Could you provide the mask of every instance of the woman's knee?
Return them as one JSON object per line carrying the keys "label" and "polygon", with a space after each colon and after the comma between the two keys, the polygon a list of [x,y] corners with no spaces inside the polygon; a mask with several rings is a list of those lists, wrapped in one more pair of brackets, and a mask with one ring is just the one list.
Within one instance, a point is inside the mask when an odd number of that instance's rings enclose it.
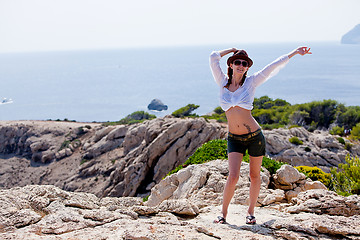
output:
{"label": "woman's knee", "polygon": [[229,174],[227,181],[230,183],[228,184],[234,185],[238,182],[239,178],[239,174]]}
{"label": "woman's knee", "polygon": [[250,171],[249,176],[252,181],[255,180],[261,179],[260,178],[260,170],[259,172],[255,171],[251,172],[253,171]]}

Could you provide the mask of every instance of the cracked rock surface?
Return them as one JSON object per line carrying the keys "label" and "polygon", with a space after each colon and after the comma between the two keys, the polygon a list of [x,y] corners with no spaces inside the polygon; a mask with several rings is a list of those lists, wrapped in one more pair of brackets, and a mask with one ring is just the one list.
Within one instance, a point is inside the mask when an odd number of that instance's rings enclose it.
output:
{"label": "cracked rock surface", "polygon": [[[247,206],[235,197],[229,208],[229,212],[227,220],[228,224],[218,224],[212,223],[220,213],[222,209],[214,192],[222,191],[216,187],[210,178],[214,169],[221,170],[222,165],[226,165],[226,161],[217,160],[204,164],[192,166],[201,170],[186,168],[176,173],[172,179],[183,179],[184,186],[176,185],[180,190],[175,194],[169,194],[165,188],[163,193],[157,189],[156,195],[162,199],[157,203],[151,202],[151,195],[148,202],[144,203],[142,199],[137,197],[109,197],[99,198],[90,193],[68,192],[51,185],[32,185],[0,191],[0,239],[290,239],[360,239],[360,204],[359,196],[342,197],[323,189],[314,189],[302,192],[288,203],[274,202],[256,207],[255,212],[257,224],[253,226],[245,225]],[[202,172],[207,176],[207,181],[203,181],[200,177],[183,177],[188,175],[185,171],[190,171],[196,175]],[[247,183],[238,184],[236,190],[241,200],[246,194],[242,195],[238,192],[243,188],[247,189]],[[204,194],[209,193],[212,198],[204,203],[204,197],[196,193],[198,190]],[[171,176],[166,178],[155,187],[162,186]],[[184,185],[196,184],[197,189]],[[268,182],[264,176],[263,187]],[[245,175],[247,166],[243,165]],[[184,191],[183,195],[178,193]]]}

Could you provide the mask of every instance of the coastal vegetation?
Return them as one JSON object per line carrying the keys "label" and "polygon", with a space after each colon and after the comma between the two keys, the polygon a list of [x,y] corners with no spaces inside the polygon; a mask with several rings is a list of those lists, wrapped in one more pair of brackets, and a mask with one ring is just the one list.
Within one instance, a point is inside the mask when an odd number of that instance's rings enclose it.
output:
{"label": "coastal vegetation", "polygon": [[[276,128],[285,127],[289,128],[298,127],[303,127],[311,132],[317,129],[325,129],[334,135],[345,136],[352,140],[360,140],[360,106],[347,106],[334,100],[313,101],[308,103],[296,104],[292,105],[285,100],[279,99],[273,99],[267,96],[254,99],[254,108],[252,114],[262,127],[264,129],[270,130]],[[132,124],[156,118],[156,116],[143,111],[137,111],[129,115],[119,121],[113,122],[107,122],[103,125]],[[172,112],[172,116],[181,118],[188,117],[200,117],[194,111],[201,106],[194,104],[189,104]],[[220,107],[216,107],[211,114],[200,116],[207,119],[214,119],[218,122],[227,122],[225,113]]]}
{"label": "coastal vegetation", "polygon": [[338,193],[339,195],[348,196],[352,194],[360,195],[360,160],[358,156],[352,157],[349,154],[346,158],[346,164],[341,164],[336,168],[331,168],[331,178],[330,189]]}
{"label": "coastal vegetation", "polygon": [[[252,114],[262,127],[264,129],[271,129],[289,126],[299,126],[304,127],[309,131],[313,131],[317,129],[328,129],[331,134],[343,136],[348,135],[352,140],[360,140],[360,106],[347,106],[334,100],[313,101],[308,103],[290,105],[287,101],[280,99],[273,99],[267,96],[262,96],[262,97],[254,99],[254,109],[252,110]],[[225,113],[218,106],[210,116],[203,116],[204,118],[211,119],[215,119],[219,122],[226,122]]]}
{"label": "coastal vegetation", "polygon": [[192,112],[201,106],[193,104],[188,104],[188,105],[177,110],[172,113],[173,116],[176,117],[197,117],[199,116],[195,114]]}
{"label": "coastal vegetation", "polygon": [[318,167],[302,166],[297,166],[299,167],[295,167],[298,171],[304,173],[307,178],[309,178],[314,181],[318,181],[322,182],[325,186],[329,188],[331,180],[331,175],[330,173],[326,173],[319,168]]}

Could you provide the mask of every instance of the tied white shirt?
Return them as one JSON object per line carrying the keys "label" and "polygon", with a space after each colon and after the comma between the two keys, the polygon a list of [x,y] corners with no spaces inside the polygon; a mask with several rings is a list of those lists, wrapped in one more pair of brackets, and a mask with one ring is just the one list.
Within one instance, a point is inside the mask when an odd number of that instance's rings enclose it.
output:
{"label": "tied white shirt", "polygon": [[250,76],[247,76],[242,86],[239,87],[236,91],[232,92],[224,87],[228,81],[228,77],[223,72],[220,66],[220,61],[221,57],[219,51],[213,51],[210,56],[210,67],[214,78],[216,82],[220,88],[220,105],[223,110],[226,111],[232,107],[237,106],[249,110],[253,110],[253,104],[255,92],[255,89],[271,77],[277,74],[281,68],[283,68],[289,61],[289,57],[286,55],[281,56],[271,63],[266,66],[261,70],[257,72]]}

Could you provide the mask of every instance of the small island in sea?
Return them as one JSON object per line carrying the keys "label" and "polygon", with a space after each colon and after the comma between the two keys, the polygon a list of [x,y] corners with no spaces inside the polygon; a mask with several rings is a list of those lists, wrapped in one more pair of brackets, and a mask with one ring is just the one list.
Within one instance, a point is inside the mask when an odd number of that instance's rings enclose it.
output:
{"label": "small island in sea", "polygon": [[341,40],[341,43],[344,44],[360,44],[360,24],[358,24],[351,30],[344,35],[343,36]]}

